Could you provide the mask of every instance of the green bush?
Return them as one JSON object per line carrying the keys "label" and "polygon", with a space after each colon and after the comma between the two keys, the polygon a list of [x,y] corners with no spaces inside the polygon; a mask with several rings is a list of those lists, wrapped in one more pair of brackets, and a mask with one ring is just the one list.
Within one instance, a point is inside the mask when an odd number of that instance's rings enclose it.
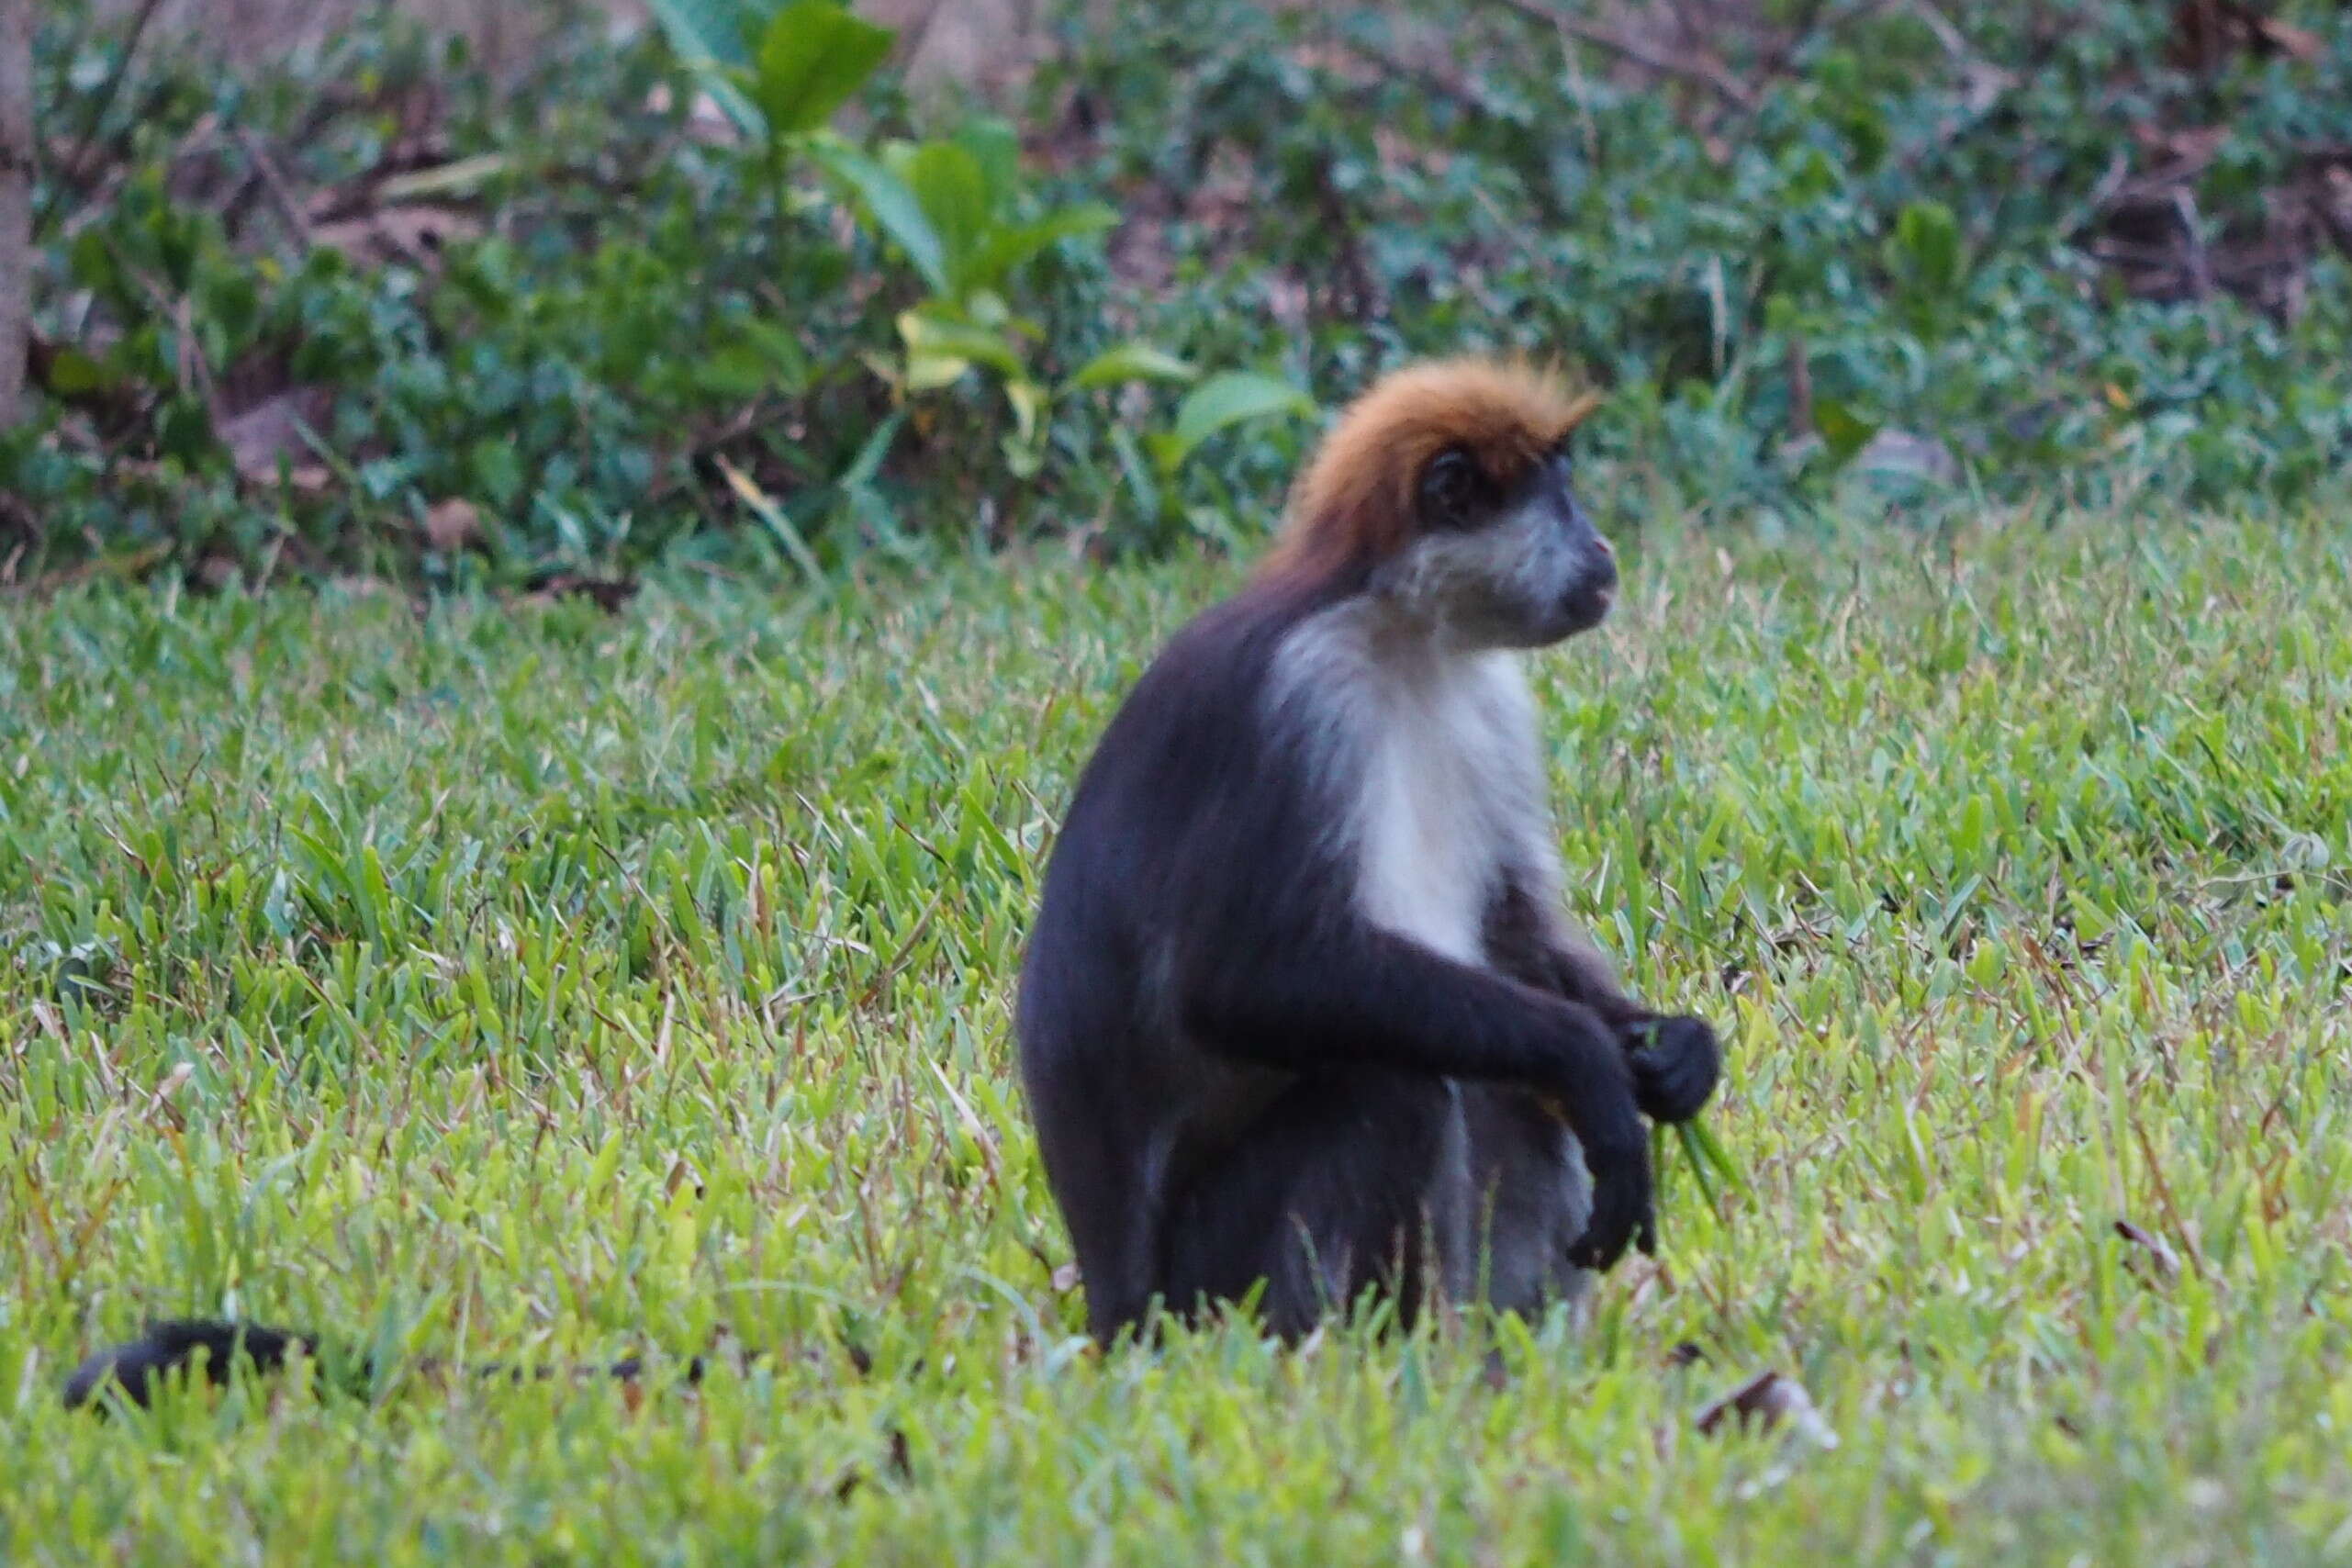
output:
{"label": "green bush", "polygon": [[[40,187],[36,417],[0,442],[0,569],[16,581],[84,571],[357,569],[511,583],[625,576],[656,559],[823,571],[853,555],[1074,532],[1121,547],[1247,543],[1261,532],[1310,425],[1294,419],[1406,353],[1484,345],[1560,353],[1612,390],[1592,433],[1601,487],[1725,521],[1783,528],[1828,510],[1932,520],[1986,499],[2297,499],[2339,478],[2352,446],[2352,269],[2315,218],[2267,272],[2255,240],[2281,198],[2352,171],[2340,110],[2352,97],[2352,14],[2292,7],[2298,47],[2184,68],[2168,7],[1988,7],[1942,37],[1911,10],[1870,7],[1753,48],[1724,69],[1736,89],[1624,78],[1513,6],[1449,2],[1418,17],[1174,0],[1094,33],[1070,17],[1018,120],[913,110],[882,70],[887,36],[823,1],[665,0],[662,31],[618,45],[585,21],[561,27],[516,80],[375,12],[320,54],[247,80],[151,43],[133,60],[78,0],[46,18],[36,75],[53,151]],[[2151,299],[2102,246],[2119,189],[2162,174],[2170,134],[2209,138],[2182,189],[2222,278],[2208,298]]]}

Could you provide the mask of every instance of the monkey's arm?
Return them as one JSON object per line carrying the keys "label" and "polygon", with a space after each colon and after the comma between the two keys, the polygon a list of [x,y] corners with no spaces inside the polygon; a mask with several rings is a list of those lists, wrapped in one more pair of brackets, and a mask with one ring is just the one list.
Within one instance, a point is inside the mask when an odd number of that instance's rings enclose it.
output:
{"label": "monkey's arm", "polygon": [[1595,1182],[1592,1218],[1570,1256],[1580,1267],[1607,1268],[1633,1242],[1648,1252],[1655,1246],[1647,1142],[1635,1101],[1635,1077],[1613,1030],[1589,1006],[1454,959],[1360,921],[1200,943],[1178,965],[1180,1006],[1187,1034],[1217,1051],[1289,1070],[1344,1072],[1365,1066],[1518,1085],[1554,1099],[1577,1137]]}
{"label": "monkey's arm", "polygon": [[1488,913],[1485,935],[1489,955],[1505,973],[1592,1009],[1615,1033],[1630,1061],[1639,1109],[1653,1121],[1669,1124],[1692,1120],[1708,1101],[1720,1075],[1720,1048],[1712,1027],[1697,1017],[1662,1014],[1641,1005],[1624,992],[1605,956],[1525,888],[1515,882],[1507,885]]}

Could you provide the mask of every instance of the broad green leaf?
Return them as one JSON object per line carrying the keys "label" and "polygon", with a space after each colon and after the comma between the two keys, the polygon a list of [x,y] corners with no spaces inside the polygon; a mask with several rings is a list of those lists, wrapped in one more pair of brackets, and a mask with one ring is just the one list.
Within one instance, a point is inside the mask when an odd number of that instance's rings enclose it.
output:
{"label": "broad green leaf", "polygon": [[967,268],[969,286],[994,286],[1047,248],[1064,239],[1101,232],[1115,226],[1119,218],[1114,209],[1102,204],[1087,203],[1058,209],[1032,223],[994,228],[987,235]]}
{"label": "broad green leaf", "polygon": [[1114,346],[1093,358],[1073,374],[1066,385],[1068,390],[1080,390],[1138,380],[1189,382],[1198,377],[1197,367],[1148,342],[1131,342]]}
{"label": "broad green leaf", "polygon": [[969,151],[949,141],[923,143],[906,161],[906,179],[940,243],[949,293],[958,295],[975,284],[994,281],[974,274],[973,260],[991,228],[984,174],[979,161]]}
{"label": "broad green leaf", "polygon": [[1235,424],[1261,418],[1311,415],[1316,407],[1308,396],[1284,380],[1259,373],[1226,371],[1202,383],[1184,398],[1171,430],[1152,444],[1164,472],[1173,472],[1208,436]]}
{"label": "broad green leaf", "polygon": [[755,95],[776,135],[799,135],[823,127],[884,61],[896,36],[892,31],[860,19],[830,0],[798,0],[775,15],[763,33],[757,52]]}
{"label": "broad green leaf", "polygon": [[958,128],[950,140],[972,155],[981,171],[988,208],[992,215],[1005,213],[1020,189],[1020,144],[1017,131],[1003,119],[992,117],[975,117]]}
{"label": "broad green leaf", "polygon": [[835,141],[818,140],[808,147],[812,159],[857,195],[875,226],[901,246],[934,293],[946,293],[948,283],[942,241],[909,185],[894,171],[860,151]]}

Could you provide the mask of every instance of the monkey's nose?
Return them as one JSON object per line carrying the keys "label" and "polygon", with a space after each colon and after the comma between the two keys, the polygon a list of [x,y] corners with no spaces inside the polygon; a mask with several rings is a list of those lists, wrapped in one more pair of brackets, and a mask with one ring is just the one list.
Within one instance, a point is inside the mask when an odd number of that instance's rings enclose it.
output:
{"label": "monkey's nose", "polygon": [[1614,557],[1614,546],[1607,538],[1596,532],[1593,536],[1593,542],[1602,555]]}

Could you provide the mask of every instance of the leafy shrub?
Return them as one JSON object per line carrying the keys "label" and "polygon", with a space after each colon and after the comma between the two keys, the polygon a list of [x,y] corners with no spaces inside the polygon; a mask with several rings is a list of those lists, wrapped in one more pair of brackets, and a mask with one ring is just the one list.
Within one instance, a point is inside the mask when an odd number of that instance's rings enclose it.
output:
{"label": "leafy shrub", "polygon": [[45,19],[37,85],[58,146],[40,185],[36,419],[0,441],[0,571],[367,569],[520,583],[620,577],[655,558],[823,571],[851,554],[1068,532],[1122,546],[1245,543],[1261,529],[1308,427],[1297,418],[1406,353],[1487,345],[1561,353],[1613,391],[1591,434],[1602,485],[1766,527],[1834,511],[1931,518],[1990,498],[2294,498],[2340,479],[2352,442],[2352,213],[2328,205],[2352,184],[2339,107],[2352,97],[2352,13],[2306,4],[2218,57],[2186,62],[2166,7],[1994,6],[1938,30],[1919,9],[1771,6],[1689,79],[1618,69],[1542,24],[1540,6],[1453,1],[1413,13],[1171,0],[1092,32],[1072,13],[1018,120],[913,112],[882,66],[888,36],[823,0],[662,0],[659,32],[617,45],[586,24],[561,28],[517,81],[375,13],[319,56],[247,80],[151,46],[133,62],[79,0]]}

